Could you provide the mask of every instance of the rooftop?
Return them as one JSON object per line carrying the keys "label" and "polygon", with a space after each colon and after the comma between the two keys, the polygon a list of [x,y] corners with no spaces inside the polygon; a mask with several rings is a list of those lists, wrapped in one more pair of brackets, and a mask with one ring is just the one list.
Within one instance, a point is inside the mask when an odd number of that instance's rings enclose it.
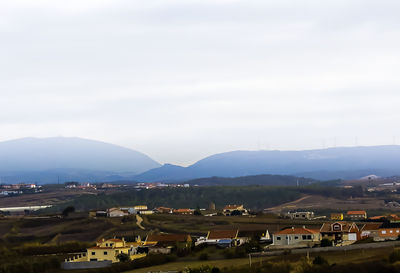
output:
{"label": "rooftop", "polygon": [[293,234],[318,234],[319,232],[320,231],[304,228],[306,227],[298,228],[293,227],[291,228],[287,228],[280,231],[274,234],[278,235]]}

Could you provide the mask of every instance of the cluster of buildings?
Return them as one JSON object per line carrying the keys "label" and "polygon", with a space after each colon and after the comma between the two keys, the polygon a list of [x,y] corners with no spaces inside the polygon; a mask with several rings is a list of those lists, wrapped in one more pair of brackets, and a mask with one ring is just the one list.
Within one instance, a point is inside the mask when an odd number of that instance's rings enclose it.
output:
{"label": "cluster of buildings", "polygon": [[367,215],[366,211],[362,210],[358,210],[360,211],[347,211],[347,213],[346,214],[342,213],[331,213],[330,218],[332,220],[338,220],[340,221],[345,219],[348,220],[356,221],[365,220],[367,219]]}
{"label": "cluster of buildings", "polygon": [[321,245],[321,241],[324,240],[333,246],[339,246],[348,245],[362,239],[370,238],[374,241],[378,241],[397,240],[400,235],[400,224],[392,222],[365,222],[361,224],[349,221],[324,222],[321,227],[317,229],[313,228],[299,227],[291,227],[285,228],[273,234],[271,247],[273,248],[286,247],[311,247]]}
{"label": "cluster of buildings", "polygon": [[40,192],[42,187],[35,184],[30,184],[32,183],[27,184],[23,183],[18,183],[20,184],[0,184],[0,195],[7,196],[22,194],[26,191],[31,192]]}
{"label": "cluster of buildings", "polygon": [[81,264],[90,267],[90,262],[103,262],[107,261],[111,263],[119,262],[122,254],[132,260],[140,258],[150,254],[168,254],[177,249],[189,249],[194,245],[206,244],[213,245],[217,245],[221,247],[231,247],[238,246],[250,241],[254,236],[258,236],[262,242],[271,242],[271,237],[267,230],[247,230],[234,229],[230,230],[210,230],[205,237],[201,237],[196,240],[190,234],[149,233],[143,241],[139,236],[134,242],[127,242],[124,238],[120,239],[115,238],[109,239],[102,239],[96,242],[96,245],[88,248],[85,252],[76,254],[72,257],[65,259],[64,263],[69,269],[80,268]]}
{"label": "cluster of buildings", "polygon": [[65,184],[65,188],[68,189],[85,189],[83,190],[92,189],[97,189],[97,186],[88,182],[83,183],[75,182],[66,182]]}
{"label": "cluster of buildings", "polygon": [[206,235],[201,237],[195,238],[188,234],[149,233],[143,241],[139,236],[134,242],[128,242],[123,239],[102,239],[96,242],[96,245],[88,248],[86,252],[78,254],[65,260],[66,264],[71,267],[70,263],[75,263],[100,262],[107,261],[111,263],[119,262],[122,254],[132,260],[140,258],[152,253],[168,254],[177,249],[189,249],[193,246],[206,245],[215,245],[222,248],[228,248],[242,245],[256,239],[261,243],[266,243],[265,249],[276,249],[299,248],[321,246],[322,241],[325,240],[332,246],[342,246],[352,244],[359,240],[367,238],[371,238],[375,241],[397,240],[400,234],[400,224],[388,226],[387,223],[377,222],[367,222],[360,224],[349,221],[324,222],[320,228],[308,228],[305,226],[294,226],[271,232],[268,227],[253,229],[248,227],[244,228],[217,229],[208,231]]}
{"label": "cluster of buildings", "polygon": [[[138,205],[130,207],[120,207],[110,208],[106,210],[102,211],[93,211],[89,212],[89,217],[120,217],[139,214],[144,215],[148,215],[156,213],[159,214],[165,214],[188,215],[192,215],[196,214],[196,210],[189,208],[177,208],[163,207],[163,206],[152,209],[149,209],[147,205]],[[222,214],[226,216],[249,215],[249,211],[242,205],[227,205],[222,209]],[[213,216],[217,215],[214,203],[211,203],[209,209],[209,213],[204,216]],[[198,209],[198,211],[204,211],[207,209]]]}
{"label": "cluster of buildings", "polygon": [[174,188],[188,188],[191,186],[188,184],[169,184],[157,182],[155,183],[137,183],[135,187],[135,188],[140,189],[155,189],[171,187]]}
{"label": "cluster of buildings", "polygon": [[[139,236],[132,242],[128,242],[123,239],[101,239],[93,246],[88,248],[86,252],[78,254],[65,260],[64,267],[70,269],[88,267],[102,263],[112,264],[121,260],[121,255],[132,260],[140,258],[152,253],[168,254],[175,250],[182,249],[190,249],[194,246],[205,245],[214,245],[221,248],[229,248],[239,246],[257,239],[260,244],[265,243],[264,250],[299,248],[303,248],[323,246],[343,246],[352,244],[360,240],[369,238],[375,241],[397,240],[400,236],[400,219],[397,215],[379,216],[370,217],[367,222],[367,215],[365,211],[347,211],[346,214],[340,213],[332,213],[330,218],[334,221],[326,221],[322,224],[310,223],[309,227],[292,222],[293,226],[280,228],[276,226],[260,225],[244,226],[240,228],[234,227],[225,227],[208,231],[206,235],[198,237],[187,234],[149,233],[143,241]],[[109,217],[119,217],[131,214],[150,214],[155,212],[173,214],[193,214],[193,210],[187,209],[176,209],[160,207],[150,211],[146,205],[139,205],[127,208],[113,208],[103,212]],[[226,205],[223,210],[223,215],[229,216],[236,215],[236,210],[243,214],[249,213],[242,205]],[[294,212],[289,214],[292,219],[311,220],[318,218],[311,212]]]}

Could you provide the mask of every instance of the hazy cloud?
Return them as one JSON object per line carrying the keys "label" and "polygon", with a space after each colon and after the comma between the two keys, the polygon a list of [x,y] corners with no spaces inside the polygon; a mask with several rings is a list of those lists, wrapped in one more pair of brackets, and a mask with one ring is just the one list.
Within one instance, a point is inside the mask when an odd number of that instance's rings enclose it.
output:
{"label": "hazy cloud", "polygon": [[399,93],[400,33],[398,12],[400,5],[398,1],[215,1],[208,0],[116,1],[73,0],[69,1],[7,1],[0,1],[0,140],[29,136],[78,136],[112,142],[144,152],[161,162],[187,164],[213,153],[239,149],[293,149],[318,148],[330,146],[392,144],[400,134]]}

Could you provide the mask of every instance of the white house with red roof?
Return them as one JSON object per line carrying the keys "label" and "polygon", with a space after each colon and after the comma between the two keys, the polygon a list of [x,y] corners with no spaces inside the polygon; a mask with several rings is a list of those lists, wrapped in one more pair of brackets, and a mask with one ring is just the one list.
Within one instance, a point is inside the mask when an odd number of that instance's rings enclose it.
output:
{"label": "white house with red roof", "polygon": [[302,227],[296,227],[286,228],[274,234],[273,235],[273,244],[271,245],[278,246],[283,246],[304,247],[310,247],[316,244],[319,244],[321,237],[319,230],[315,230],[309,229],[304,226]]}

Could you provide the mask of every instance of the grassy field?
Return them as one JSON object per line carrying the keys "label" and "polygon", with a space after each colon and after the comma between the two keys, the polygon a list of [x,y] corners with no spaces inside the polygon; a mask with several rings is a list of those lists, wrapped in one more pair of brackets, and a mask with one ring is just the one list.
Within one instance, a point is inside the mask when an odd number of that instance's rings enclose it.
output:
{"label": "grassy field", "polygon": [[[217,267],[221,269],[235,268],[245,266],[250,266],[249,258],[241,258],[239,259],[225,259],[201,261],[178,261],[167,264],[138,269],[125,272],[126,273],[143,273],[163,271],[181,271],[187,268],[196,268],[207,265],[211,267]],[[316,255],[324,257],[331,264],[335,263],[338,264],[357,263],[369,261],[380,261],[387,258],[389,254],[393,252],[394,248],[383,248],[379,249],[367,249],[363,251],[358,250],[356,251],[349,251],[345,252],[343,251],[314,254],[316,253],[310,254],[309,259],[312,261]],[[251,258],[253,268],[261,267],[267,263],[290,263],[294,268],[307,257],[304,255],[282,255],[284,256],[264,257]]]}
{"label": "grassy field", "polygon": [[220,216],[206,217],[202,216],[180,215],[157,214],[145,216],[143,224],[146,228],[157,229],[167,232],[178,232],[180,233],[185,232],[193,234],[202,235],[206,234],[210,229],[230,229],[234,228],[249,229],[267,229],[271,232],[274,232],[283,228],[293,226],[301,226],[305,225],[310,228],[318,228],[322,225],[323,221],[302,221],[298,220],[294,221],[289,219],[281,219],[276,216],[267,215],[247,216],[240,216],[230,217]]}

